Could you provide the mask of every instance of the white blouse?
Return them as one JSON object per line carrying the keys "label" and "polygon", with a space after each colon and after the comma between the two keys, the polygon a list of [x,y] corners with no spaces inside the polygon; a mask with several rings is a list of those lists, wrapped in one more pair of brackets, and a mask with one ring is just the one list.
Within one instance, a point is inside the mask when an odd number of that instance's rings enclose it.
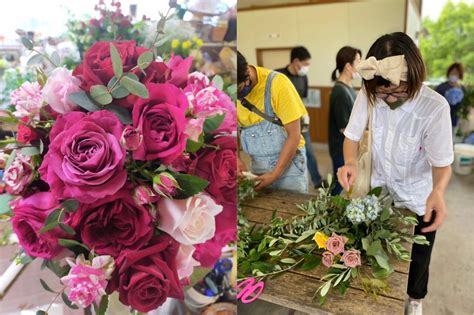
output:
{"label": "white blouse", "polygon": [[[445,98],[426,86],[422,87],[414,99],[408,101],[395,110],[391,110],[383,100],[377,99],[373,115],[372,170],[371,187],[382,186],[388,191],[394,200],[395,206],[407,208],[419,215],[424,215],[425,211],[426,200],[432,190],[432,167],[444,167],[450,165],[453,161],[453,151],[452,132],[449,106]],[[360,141],[367,124],[368,96],[363,88],[358,94],[347,126],[344,133],[346,137],[354,141]]]}

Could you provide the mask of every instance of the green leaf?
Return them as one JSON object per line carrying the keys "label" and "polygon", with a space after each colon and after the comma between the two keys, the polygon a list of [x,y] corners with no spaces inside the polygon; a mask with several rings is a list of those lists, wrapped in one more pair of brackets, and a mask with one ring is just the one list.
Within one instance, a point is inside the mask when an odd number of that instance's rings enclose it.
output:
{"label": "green leaf", "polygon": [[389,219],[390,217],[390,212],[389,208],[385,208],[382,213],[380,219],[382,220],[380,221],[385,221]]}
{"label": "green leaf", "polygon": [[117,78],[120,78],[123,74],[123,70],[122,61],[119,53],[117,49],[112,42],[111,44],[110,42],[110,52],[114,74]]}
{"label": "green leaf", "polygon": [[371,256],[375,256],[378,252],[382,250],[381,240],[377,240],[371,244],[367,250],[367,255]]}
{"label": "green leaf", "polygon": [[6,193],[4,194],[0,194],[0,215],[10,214],[11,212],[11,208],[9,204],[9,200],[10,202],[13,198],[14,197]]}
{"label": "green leaf", "polygon": [[24,253],[20,256],[20,264],[25,265],[26,265],[34,261],[35,257],[32,257]]}
{"label": "green leaf", "polygon": [[42,310],[38,310],[36,313],[36,315],[48,315],[48,313],[46,313],[46,312]]}
{"label": "green leaf", "polygon": [[387,269],[389,270],[385,269],[381,268],[383,269],[378,269],[372,273],[373,276],[378,279],[385,279],[389,277],[394,271],[394,269],[393,268]]}
{"label": "green leaf", "polygon": [[146,87],[136,79],[132,76],[130,76],[130,73],[128,73],[120,79],[120,83],[131,93],[135,95],[143,98],[147,98],[149,97],[149,93]]}
{"label": "green leaf", "polygon": [[209,182],[200,178],[196,176],[185,174],[178,173],[174,173],[173,176],[177,180],[178,184],[181,189],[178,194],[177,199],[185,199],[203,191],[208,186]]}
{"label": "green leaf", "polygon": [[317,256],[310,253],[304,256],[304,262],[300,269],[304,271],[313,269],[320,265],[321,261],[321,256]]}
{"label": "green leaf", "polygon": [[357,268],[353,268],[352,270],[351,268],[351,274],[352,278],[356,278],[358,275],[358,270]]}
{"label": "green leaf", "polygon": [[380,267],[386,270],[390,270],[391,268],[386,258],[380,255],[375,255],[375,258]]}
{"label": "green leaf", "polygon": [[133,120],[129,110],[127,110],[127,109],[114,104],[113,104],[105,107],[106,110],[113,112],[122,123],[127,125],[133,123]]}
{"label": "green leaf", "polygon": [[76,233],[74,229],[66,224],[63,223],[59,223],[59,226],[61,229],[62,230],[68,234],[73,235],[77,234]]}
{"label": "green leaf", "polygon": [[382,187],[376,187],[374,188],[370,191],[369,191],[368,195],[373,195],[377,197],[379,197],[381,195],[382,191]]}
{"label": "green leaf", "polygon": [[285,259],[281,259],[280,262],[286,264],[292,264],[296,263],[296,260],[292,258],[283,258]]}
{"label": "green leaf", "polygon": [[142,69],[143,70],[145,69],[153,62],[154,58],[154,54],[150,51],[146,51],[139,56],[137,63],[138,63],[138,67]]}
{"label": "green leaf", "polygon": [[[341,282],[344,277],[345,273],[344,272],[340,274],[337,278],[334,284],[334,288],[335,287]],[[350,272],[346,271],[345,272],[350,274]]]}
{"label": "green leaf", "polygon": [[277,250],[270,252],[269,255],[272,256],[277,256],[281,254],[282,252],[282,250]]}
{"label": "green leaf", "polygon": [[321,289],[320,295],[322,296],[326,296],[331,286],[332,282],[332,280],[328,281],[326,284],[325,283]]}
{"label": "green leaf", "polygon": [[56,276],[60,278],[68,274],[69,268],[69,266],[67,265],[62,267],[56,262],[49,260],[47,260],[45,264],[47,268],[53,272]]}
{"label": "green leaf", "polygon": [[370,243],[370,242],[368,238],[366,237],[365,237],[361,239],[362,245],[363,250],[367,251],[368,247],[369,249]]}
{"label": "green leaf", "polygon": [[72,303],[69,299],[67,295],[63,292],[62,292],[61,296],[63,301],[69,308],[74,309],[74,310],[79,308],[79,307],[73,304]]}
{"label": "green leaf", "polygon": [[237,84],[235,83],[231,85],[227,88],[227,91],[228,95],[233,99],[231,100],[235,100],[237,96]]}
{"label": "green leaf", "polygon": [[118,99],[120,99],[128,96],[130,93],[128,90],[119,83],[118,84],[118,79],[114,76],[109,82],[107,86],[113,98]]}
{"label": "green leaf", "polygon": [[298,243],[306,239],[311,236],[315,236],[313,235],[317,232],[313,230],[308,230],[310,231],[306,231],[301,234],[301,236],[296,239],[295,242]]}
{"label": "green leaf", "polygon": [[58,239],[58,243],[62,246],[69,248],[73,248],[77,246],[79,246],[87,250],[87,251],[91,251],[90,250],[86,245],[74,240],[66,239]]}
{"label": "green leaf", "polygon": [[76,92],[69,94],[69,99],[76,104],[90,112],[101,110],[101,109],[103,109],[93,102],[90,98],[84,91],[79,91],[81,92]]}
{"label": "green leaf", "polygon": [[223,90],[224,84],[223,78],[219,75],[217,75],[213,77],[212,82],[216,88],[220,89],[218,90]]}
{"label": "green leaf", "polygon": [[40,233],[44,233],[50,230],[51,230],[57,226],[58,226],[59,220],[59,216],[61,212],[61,210],[59,209],[55,209],[49,214],[45,221],[44,225],[42,229],[40,229]]}
{"label": "green leaf", "polygon": [[72,212],[76,211],[79,207],[79,203],[77,200],[73,199],[70,199],[63,201],[61,204],[64,209],[68,212]]}
{"label": "green leaf", "polygon": [[98,103],[102,105],[106,105],[111,103],[113,99],[112,96],[105,85],[95,85],[91,87],[90,92],[92,98]]}
{"label": "green leaf", "polygon": [[[105,315],[107,310],[109,301],[108,299],[108,295],[103,295],[100,301],[98,308],[95,308],[96,312],[96,315]],[[95,304],[94,305],[95,307]]]}
{"label": "green leaf", "polygon": [[50,292],[53,293],[57,293],[57,292],[50,288],[46,282],[42,279],[41,278],[39,279],[42,286],[45,290]]}
{"label": "green leaf", "polygon": [[33,42],[29,39],[26,37],[21,37],[22,44],[28,49],[31,50],[34,48]]}
{"label": "green leaf", "polygon": [[27,62],[27,66],[31,66],[41,64],[43,60],[43,55],[37,53],[35,54],[34,54],[29,58]]}
{"label": "green leaf", "polygon": [[166,43],[171,39],[172,39],[174,35],[172,34],[167,34],[169,35],[165,35],[158,40],[154,45],[154,47],[158,48],[159,47],[160,47]]}
{"label": "green leaf", "polygon": [[20,149],[20,153],[25,156],[32,156],[39,155],[40,153],[39,149],[35,147],[24,147]]}
{"label": "green leaf", "polygon": [[224,120],[225,116],[225,114],[223,115],[216,115],[212,117],[205,119],[203,129],[205,133],[205,134],[209,134],[213,131],[217,129],[221,125]]}
{"label": "green leaf", "polygon": [[186,147],[186,151],[190,153],[194,153],[196,152],[202,147],[203,143],[201,142],[197,142],[190,139],[187,139]]}

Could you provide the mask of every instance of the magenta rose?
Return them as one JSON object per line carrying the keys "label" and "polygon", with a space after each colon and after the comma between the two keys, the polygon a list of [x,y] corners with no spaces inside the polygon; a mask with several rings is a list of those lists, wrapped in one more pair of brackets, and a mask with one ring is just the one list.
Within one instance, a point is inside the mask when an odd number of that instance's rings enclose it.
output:
{"label": "magenta rose", "polygon": [[345,251],[341,259],[347,267],[352,268],[356,267],[361,265],[361,262],[360,251],[355,249],[352,249]]}
{"label": "magenta rose", "polygon": [[153,230],[152,219],[148,211],[143,206],[136,204],[130,192],[127,188],[113,195],[97,201],[93,204],[84,204],[68,218],[67,222],[77,231],[83,243],[94,249],[96,253],[103,255],[110,255],[117,258],[123,250],[136,250],[144,246],[151,238],[153,234]]}
{"label": "magenta rose", "polygon": [[188,57],[184,59],[180,56],[175,55],[171,57],[166,66],[171,70],[170,78],[166,81],[169,83],[179,87],[183,87],[187,84],[189,71],[192,65],[192,58]]}
{"label": "magenta rose", "polygon": [[[237,239],[236,223],[234,223],[234,228],[232,228],[221,230],[218,229],[215,236],[211,239],[202,244],[195,245],[196,250],[193,256],[203,267],[212,268],[220,257],[222,253],[222,249],[229,243]],[[226,209],[223,210],[226,211]]]}
{"label": "magenta rose", "polygon": [[169,84],[158,84],[150,83],[146,85],[149,92],[149,99],[139,99],[135,104],[133,110],[133,126],[138,129],[143,136],[143,140],[139,147],[133,153],[133,158],[137,160],[153,160],[158,159],[162,163],[169,164],[183,153],[186,146],[187,136],[184,132],[186,128],[186,121],[185,114],[188,104],[186,97],[177,87]]}
{"label": "magenta rose", "polygon": [[114,194],[122,188],[127,178],[127,174],[124,168],[125,156],[125,151],[120,144],[123,126],[114,114],[105,110],[91,113],[72,112],[58,118],[50,133],[50,141],[49,150],[45,157],[39,170],[42,179],[48,183],[54,195],[59,199],[75,199],[83,203],[92,203],[100,199]]}
{"label": "magenta rose", "polygon": [[332,266],[334,262],[334,256],[335,256],[332,252],[326,251],[322,254],[322,262],[324,266],[328,267],[328,268]]}
{"label": "magenta rose", "polygon": [[177,272],[177,256],[179,244],[167,235],[162,235],[152,239],[146,248],[132,251],[125,251],[117,258],[116,263],[117,267],[107,289],[108,294],[118,290],[119,296],[119,300],[125,305],[129,305],[134,309],[141,312],[148,312],[157,308],[163,304],[168,297],[180,299],[184,299],[183,289],[180,284]]}
{"label": "magenta rose", "polygon": [[344,252],[344,247],[348,240],[344,236],[340,236],[333,232],[332,236],[327,239],[326,244],[326,248],[335,255],[339,254],[343,252]]}
{"label": "magenta rose", "polygon": [[18,236],[19,242],[29,256],[34,257],[40,257],[46,259],[51,259],[60,253],[63,248],[58,243],[58,238],[67,238],[67,235],[58,228],[56,228],[44,233],[40,232],[48,215],[55,209],[61,206],[55,197],[50,192],[40,192],[18,202],[13,208],[14,215],[12,219],[13,230]]}

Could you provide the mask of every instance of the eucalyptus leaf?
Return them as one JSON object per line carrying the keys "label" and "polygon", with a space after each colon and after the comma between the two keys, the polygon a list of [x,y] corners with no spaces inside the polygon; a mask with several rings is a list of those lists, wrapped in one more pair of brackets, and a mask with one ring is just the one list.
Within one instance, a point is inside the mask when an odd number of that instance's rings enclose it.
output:
{"label": "eucalyptus leaf", "polygon": [[128,96],[130,93],[128,90],[119,83],[118,84],[118,79],[114,76],[109,82],[107,86],[107,87],[111,94],[113,98],[118,99],[120,99]]}
{"label": "eucalyptus leaf", "polygon": [[46,282],[42,279],[41,278],[39,279],[42,286],[45,290],[50,292],[53,293],[57,293],[57,292],[50,288]]}
{"label": "eucalyptus leaf", "polygon": [[41,64],[43,61],[43,55],[36,53],[29,58],[27,62],[27,66],[31,66]]}
{"label": "eucalyptus leaf", "polygon": [[82,91],[78,92],[76,92],[69,94],[69,99],[76,104],[90,112],[92,112],[97,111],[102,109],[101,107],[94,103],[86,93]]}
{"label": "eucalyptus leaf", "polygon": [[223,90],[224,84],[223,78],[219,75],[217,75],[213,77],[212,82],[216,88],[220,89],[218,90]]}
{"label": "eucalyptus leaf", "polygon": [[139,56],[137,63],[138,63],[138,67],[143,70],[145,69],[153,62],[154,58],[154,54],[150,51],[146,51]]}
{"label": "eucalyptus leaf", "polygon": [[131,116],[130,111],[125,108],[119,106],[114,104],[113,104],[105,107],[105,109],[114,113],[119,119],[122,123],[127,125],[133,123],[132,114]]}
{"label": "eucalyptus leaf", "polygon": [[102,105],[106,105],[111,103],[113,99],[112,96],[105,85],[95,85],[91,87],[90,92],[92,98],[98,103]]}
{"label": "eucalyptus leaf", "polygon": [[20,153],[25,156],[32,156],[39,155],[40,153],[39,149],[35,147],[24,147],[20,149]]}
{"label": "eucalyptus leaf", "polygon": [[113,43],[110,43],[110,52],[114,74],[117,78],[121,78],[123,74],[123,70],[122,61],[119,53],[117,49]]}
{"label": "eucalyptus leaf", "polygon": [[11,208],[9,204],[9,203],[13,198],[14,197],[9,194],[5,193],[4,194],[0,194],[0,215],[3,215],[11,213]]}
{"label": "eucalyptus leaf", "polygon": [[137,80],[127,74],[120,79],[120,83],[131,93],[135,95],[143,98],[147,98],[149,97],[149,93],[146,87],[141,83]]}
{"label": "eucalyptus leaf", "polygon": [[29,39],[26,37],[21,37],[22,44],[28,49],[31,50],[34,48],[33,42]]}

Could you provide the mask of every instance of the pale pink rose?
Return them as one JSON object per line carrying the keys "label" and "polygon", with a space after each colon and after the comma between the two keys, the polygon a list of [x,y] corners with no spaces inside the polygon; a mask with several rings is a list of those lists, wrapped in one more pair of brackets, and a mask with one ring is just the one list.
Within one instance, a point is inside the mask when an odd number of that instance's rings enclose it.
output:
{"label": "pale pink rose", "polygon": [[344,247],[347,242],[347,238],[340,236],[335,233],[333,233],[331,237],[329,237],[326,243],[326,248],[335,255],[339,254],[343,252],[344,252]]}
{"label": "pale pink rose", "polygon": [[203,127],[205,118],[204,117],[200,117],[196,119],[190,118],[192,119],[188,119],[185,132],[189,137],[192,141],[198,142],[199,141],[199,137],[203,131]]}
{"label": "pale pink rose", "polygon": [[69,94],[76,92],[81,91],[80,86],[81,83],[79,79],[73,76],[69,70],[61,67],[53,70],[46,83],[43,89],[43,98],[56,113],[64,114],[78,109],[77,105],[69,99]]}
{"label": "pale pink rose", "polygon": [[152,197],[156,196],[155,195],[151,189],[151,188],[147,186],[141,185],[142,186],[137,186],[133,191],[133,198],[135,202],[139,205],[150,204],[152,201]]}
{"label": "pale pink rose", "polygon": [[199,262],[194,259],[193,256],[195,250],[194,246],[186,245],[180,245],[176,259],[178,276],[180,280],[186,280],[193,272],[195,266],[200,266]]}
{"label": "pale pink rose", "polygon": [[203,89],[209,86],[210,85],[210,81],[208,77],[204,74],[201,72],[196,71],[188,75],[188,85],[194,85],[196,88]]}
{"label": "pale pink rose", "polygon": [[141,144],[143,140],[143,136],[138,129],[136,129],[129,125],[127,125],[124,129],[121,139],[121,145],[127,150],[131,151],[135,151]]}
{"label": "pale pink rose", "polygon": [[352,249],[345,251],[341,259],[347,267],[352,268],[356,267],[361,265],[361,262],[360,251],[355,249]]}
{"label": "pale pink rose", "polygon": [[91,262],[86,260],[82,254],[77,257],[75,262],[70,258],[66,258],[66,260],[71,267],[68,275],[61,278],[62,283],[70,290],[68,296],[69,300],[76,305],[84,308],[90,305],[95,301],[98,302],[101,296],[106,294],[105,290],[114,268],[114,259],[110,256],[99,256],[94,258]]}
{"label": "pale pink rose", "polygon": [[153,188],[155,192],[164,197],[170,198],[176,194],[177,190],[179,187],[178,183],[176,180],[170,173],[166,172],[163,172],[153,177]]}
{"label": "pale pink rose", "polygon": [[215,220],[215,216],[224,210],[222,206],[216,204],[214,200],[208,195],[204,193],[200,193],[185,200],[175,200],[163,198],[158,204],[158,209],[160,225],[159,228],[167,233],[181,244],[188,245],[192,245],[206,242],[214,236],[216,228]]}
{"label": "pale pink rose", "polygon": [[39,121],[40,115],[40,110],[43,104],[42,92],[41,87],[37,82],[25,82],[17,89],[11,92],[11,104],[15,106],[16,111],[12,113],[17,118],[28,117]]}
{"label": "pale pink rose", "polygon": [[6,190],[11,194],[21,194],[26,187],[33,181],[34,177],[34,166],[31,157],[22,155],[21,153],[17,153],[14,160],[11,164],[5,171],[3,176],[3,180],[6,185]]}
{"label": "pale pink rose", "polygon": [[325,251],[322,255],[322,261],[323,265],[329,268],[330,267],[331,267],[334,262],[334,254],[328,251]]}

